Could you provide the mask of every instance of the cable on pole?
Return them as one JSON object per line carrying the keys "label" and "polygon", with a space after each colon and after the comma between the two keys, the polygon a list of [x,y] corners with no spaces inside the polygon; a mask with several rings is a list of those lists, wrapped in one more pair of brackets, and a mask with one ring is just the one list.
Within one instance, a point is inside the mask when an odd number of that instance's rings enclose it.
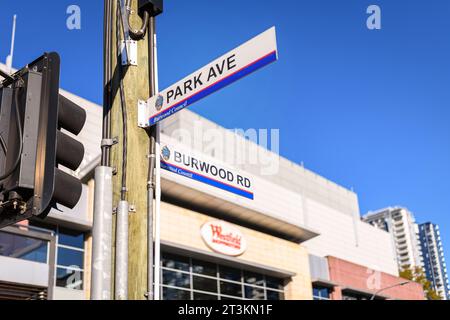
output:
{"label": "cable on pole", "polygon": [[[117,67],[119,72],[120,84],[119,86],[121,106],[122,108],[123,136],[122,147],[123,145],[122,160],[122,177],[121,198],[122,202],[126,200],[127,188],[127,174],[128,146],[127,148],[128,140],[127,113],[127,107],[123,79],[124,74],[123,73],[120,55],[118,57],[117,63]],[[122,1],[118,0],[117,17],[116,22],[117,50],[119,52],[121,52],[120,43],[120,33],[121,25],[120,20],[121,14],[120,5]]]}
{"label": "cable on pole", "polygon": [[132,11],[131,6],[131,0],[126,0],[127,19],[125,19],[131,37],[136,40],[142,40],[145,36],[147,32],[147,29],[149,21],[150,15],[148,11],[144,11],[143,16],[142,26],[138,29],[137,30],[132,28],[131,25],[130,20]]}

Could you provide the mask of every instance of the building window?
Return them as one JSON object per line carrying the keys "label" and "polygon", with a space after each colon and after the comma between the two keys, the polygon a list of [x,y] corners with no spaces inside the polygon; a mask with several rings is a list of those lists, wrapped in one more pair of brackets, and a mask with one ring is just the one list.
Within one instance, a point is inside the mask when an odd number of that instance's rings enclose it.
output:
{"label": "building window", "polygon": [[162,254],[162,294],[164,300],[284,300],[284,281],[285,280],[239,269],[166,253]]}
{"label": "building window", "polygon": [[[342,300],[370,300],[371,298],[371,296],[364,293],[359,293],[355,292],[351,291],[353,292],[343,292]],[[386,299],[378,296],[377,297],[376,295],[375,300],[384,300]]]}
{"label": "building window", "polygon": [[330,300],[331,293],[331,289],[329,288],[317,286],[313,286],[313,300]]}
{"label": "building window", "polygon": [[47,241],[6,232],[0,232],[0,256],[24,260],[34,262],[48,264],[48,249],[49,245]]}
{"label": "building window", "polygon": [[50,230],[55,234],[56,238],[56,286],[76,290],[84,290],[84,266],[85,244],[85,237],[83,232],[71,230],[56,226],[52,226],[36,222],[30,222],[30,225],[43,229]]}
{"label": "building window", "polygon": [[58,287],[64,287],[69,289],[82,290],[84,289],[83,283],[84,273],[84,233],[57,227],[57,276],[56,283]]}

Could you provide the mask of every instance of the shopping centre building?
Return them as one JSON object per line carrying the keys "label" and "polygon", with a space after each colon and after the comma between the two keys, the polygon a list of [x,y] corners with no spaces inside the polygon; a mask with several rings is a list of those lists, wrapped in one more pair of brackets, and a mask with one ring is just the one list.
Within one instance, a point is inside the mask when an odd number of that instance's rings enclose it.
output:
{"label": "shopping centre building", "polygon": [[[166,121],[162,125],[162,244],[162,290],[164,299],[266,299],[270,300],[355,299],[423,299],[423,290],[417,283],[395,286],[406,281],[399,278],[394,250],[389,234],[361,221],[357,195],[350,190],[342,187],[256,144],[249,139],[250,131],[245,136],[223,128],[185,109]],[[80,170],[73,173],[83,181],[83,196],[77,207],[72,210],[61,207],[52,211],[45,221],[24,223],[0,231],[0,299],[89,299],[92,243],[94,171],[100,162],[102,107],[63,91],[63,95],[86,108],[88,116],[87,123],[80,137],[85,145],[86,155]]]}

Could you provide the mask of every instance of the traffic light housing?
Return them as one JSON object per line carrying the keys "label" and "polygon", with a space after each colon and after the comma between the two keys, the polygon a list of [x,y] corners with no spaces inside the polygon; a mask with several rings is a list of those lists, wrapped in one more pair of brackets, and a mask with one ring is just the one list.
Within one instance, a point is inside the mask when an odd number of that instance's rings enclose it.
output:
{"label": "traffic light housing", "polygon": [[145,11],[149,12],[151,16],[156,16],[162,13],[163,11],[163,0],[139,0],[139,4],[138,4],[140,12]]}
{"label": "traffic light housing", "polygon": [[47,53],[13,75],[14,81],[4,81],[0,91],[1,114],[0,121],[1,128],[0,171],[0,228],[34,217],[46,217],[52,207],[59,203],[70,208],[75,207],[81,197],[82,189],[81,181],[60,169],[60,165],[74,171],[78,169],[84,157],[84,145],[63,131],[64,130],[76,136],[80,133],[86,121],[86,114],[85,110],[59,94],[60,59],[58,53]]}

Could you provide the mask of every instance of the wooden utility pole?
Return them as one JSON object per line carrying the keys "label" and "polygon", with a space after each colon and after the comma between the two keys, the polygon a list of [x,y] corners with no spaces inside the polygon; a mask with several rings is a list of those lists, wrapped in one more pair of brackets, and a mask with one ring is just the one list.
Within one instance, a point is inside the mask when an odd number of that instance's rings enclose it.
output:
{"label": "wooden utility pole", "polygon": [[[146,131],[138,127],[138,100],[148,100],[150,94],[148,32],[144,39],[137,41],[137,66],[121,66],[120,54],[118,50],[118,41],[124,40],[124,33],[122,27],[122,22],[118,8],[119,1],[114,1],[113,18],[112,65],[113,77],[111,89],[112,102],[111,115],[111,137],[118,137],[118,142],[111,150],[111,164],[116,173],[113,179],[113,206],[117,207],[119,202],[125,197],[131,208],[129,215],[129,236],[128,275],[128,300],[144,300],[147,289],[148,270],[147,265],[147,191],[149,136]],[[139,14],[131,14],[131,26],[141,26],[142,22]],[[126,104],[126,139],[124,133],[123,110]],[[131,1],[132,11],[138,12],[138,1]],[[124,155],[125,140],[127,149],[126,165],[123,169]],[[126,190],[122,190],[124,173],[126,176]],[[123,81],[123,99],[125,103],[121,100],[121,77]],[[115,241],[113,240],[113,261],[115,260],[114,255]],[[113,239],[115,234],[113,229]]]}

